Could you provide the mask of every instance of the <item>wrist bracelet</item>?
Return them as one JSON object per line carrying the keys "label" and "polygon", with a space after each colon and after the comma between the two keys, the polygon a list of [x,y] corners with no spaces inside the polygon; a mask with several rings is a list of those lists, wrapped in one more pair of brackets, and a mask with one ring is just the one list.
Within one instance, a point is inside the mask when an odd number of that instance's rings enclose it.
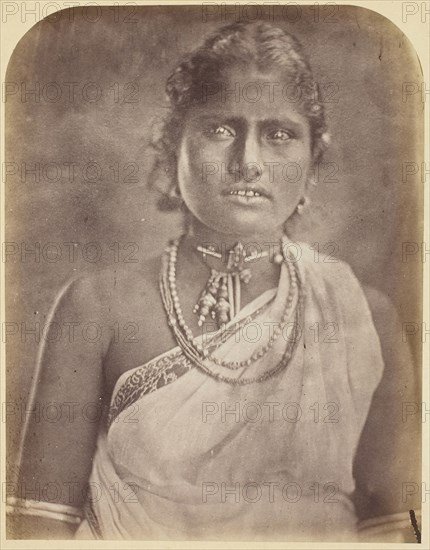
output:
{"label": "wrist bracelet", "polygon": [[6,503],[6,514],[23,515],[41,517],[69,523],[77,525],[81,522],[83,515],[82,511],[78,508],[66,505],[41,501],[23,499],[14,497],[8,497]]}
{"label": "wrist bracelet", "polygon": [[[360,537],[368,539],[372,537],[397,532],[403,535],[406,529],[415,531],[411,522],[411,518],[409,512],[402,512],[398,513],[370,518],[359,522],[357,527]],[[421,517],[421,511],[416,511],[416,518],[420,523]]]}

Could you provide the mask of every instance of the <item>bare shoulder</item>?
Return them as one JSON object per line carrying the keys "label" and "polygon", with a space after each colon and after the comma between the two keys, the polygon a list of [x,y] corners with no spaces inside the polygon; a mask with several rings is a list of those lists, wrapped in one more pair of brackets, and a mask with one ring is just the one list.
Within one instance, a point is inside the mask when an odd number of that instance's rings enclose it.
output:
{"label": "bare shoulder", "polygon": [[[65,356],[70,364],[68,371],[82,371],[79,385],[87,385],[88,377],[97,377],[103,370],[106,385],[104,389],[104,394],[109,396],[117,379],[123,372],[141,363],[165,350],[161,347],[171,345],[169,339],[170,333],[166,327],[165,314],[158,290],[158,277],[160,262],[160,257],[145,259],[145,264],[116,264],[99,270],[83,273],[69,281],[62,289],[57,298],[51,313],[51,323],[53,327],[67,327],[67,334],[70,338],[56,342],[53,335],[44,347],[44,364],[57,365],[60,357],[66,369]],[[52,372],[59,370],[52,368]]]}
{"label": "bare shoulder", "polygon": [[151,295],[157,288],[161,257],[155,256],[140,264],[114,264],[105,268],[80,275],[70,280],[63,288],[57,300],[65,299],[74,309],[90,313],[94,316],[115,316],[123,310],[131,308],[135,302]]}

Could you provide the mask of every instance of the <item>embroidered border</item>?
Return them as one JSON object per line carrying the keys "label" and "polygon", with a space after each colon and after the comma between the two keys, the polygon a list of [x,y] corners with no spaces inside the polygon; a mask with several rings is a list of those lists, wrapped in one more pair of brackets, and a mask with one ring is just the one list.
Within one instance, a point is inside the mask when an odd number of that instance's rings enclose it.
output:
{"label": "embroidered border", "polygon": [[[142,396],[157,390],[173,382],[194,367],[179,348],[174,354],[167,354],[144,365],[136,369],[125,381],[117,393],[110,407],[107,422],[108,429],[121,412],[138,400]],[[206,344],[208,351],[212,353],[220,343],[225,342],[227,335],[232,336],[245,324],[253,320],[273,302],[274,298],[272,298],[241,321],[233,323],[228,332],[220,331],[208,337]]]}
{"label": "embroidered border", "polygon": [[107,423],[108,429],[119,414],[144,395],[155,391],[175,381],[184,374],[194,367],[183,354],[181,350],[179,350],[173,354],[168,354],[160,358],[148,363],[137,369],[127,378],[115,396],[110,408]]}

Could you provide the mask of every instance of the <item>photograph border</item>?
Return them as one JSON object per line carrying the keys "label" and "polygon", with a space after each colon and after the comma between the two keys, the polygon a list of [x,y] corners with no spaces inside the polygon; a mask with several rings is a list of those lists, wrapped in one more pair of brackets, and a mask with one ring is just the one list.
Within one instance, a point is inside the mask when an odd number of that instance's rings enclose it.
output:
{"label": "photograph border", "polygon": [[[404,548],[404,544],[408,544],[408,548],[430,548],[430,498],[423,490],[421,544],[411,543],[345,543],[231,542],[181,541],[99,541],[11,540],[5,538],[5,503],[3,499],[3,484],[6,478],[6,426],[2,417],[0,440],[0,475],[2,483],[2,498],[0,504],[0,547],[6,549],[35,549],[44,548],[85,549],[89,547],[96,549],[150,549],[246,549],[338,549],[393,549]],[[21,12],[24,4],[34,5],[39,4],[39,12],[42,5],[51,5],[50,15],[62,9],[68,9],[72,6],[96,5],[101,6],[118,5],[153,6],[186,6],[256,4],[290,4],[305,5],[314,4],[313,0],[308,1],[248,2],[241,0],[218,2],[199,2],[191,0],[184,2],[162,0],[156,1],[137,0],[125,3],[112,0],[99,0],[95,2],[80,0],[68,1],[18,0],[1,2],[1,46],[0,55],[2,88],[5,81],[8,63],[19,40],[39,21],[35,17],[23,18]],[[402,31],[415,49],[423,72],[423,79],[426,89],[430,89],[430,1],[406,2],[401,0],[345,1],[337,2],[319,1],[319,5],[333,4],[366,8],[387,18]],[[1,133],[0,137],[2,174],[0,194],[0,230],[1,242],[5,243],[5,194],[3,172],[5,157],[5,102],[2,95],[1,110]],[[429,434],[430,418],[424,417],[422,425],[422,482],[428,493],[430,487],[430,439]],[[430,362],[429,341],[423,343],[421,380],[423,389],[422,403],[430,408],[430,380],[428,366]],[[429,262],[423,257],[423,326],[430,326],[429,307]],[[429,175],[424,183],[424,231],[421,241],[430,247],[429,214],[430,210],[429,189]],[[430,166],[429,149],[429,110],[430,96],[428,93],[424,103],[425,131],[424,163],[426,167]],[[5,264],[2,260],[0,264],[0,319],[3,324],[5,317],[5,301],[6,295]],[[0,384],[2,407],[6,400],[6,389],[5,344],[1,342],[0,365]],[[13,4],[19,10],[14,12]],[[12,11],[5,11],[8,5]],[[56,4],[60,9],[55,9]]]}

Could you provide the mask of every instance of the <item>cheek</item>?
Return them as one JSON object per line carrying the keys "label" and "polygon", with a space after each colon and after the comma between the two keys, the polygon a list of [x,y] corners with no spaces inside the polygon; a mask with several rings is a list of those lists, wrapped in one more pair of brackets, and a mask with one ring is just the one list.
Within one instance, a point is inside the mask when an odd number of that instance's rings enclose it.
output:
{"label": "cheek", "polygon": [[271,158],[271,166],[267,162],[265,171],[267,180],[276,187],[277,191],[285,195],[292,195],[303,192],[309,178],[311,167],[311,157],[304,152],[303,154],[293,155],[289,151],[289,154]]}
{"label": "cheek", "polygon": [[202,205],[206,204],[208,196],[212,187],[211,175],[215,170],[207,160],[205,152],[194,140],[183,140],[180,149],[178,159],[178,184],[180,192],[190,210],[194,212],[195,209],[201,209]]}
{"label": "cheek", "polygon": [[311,148],[309,140],[306,140],[300,143],[299,143],[294,154],[294,163],[297,167],[300,174],[300,178],[301,182],[306,183],[308,180],[310,172],[312,165],[312,155]]}
{"label": "cheek", "polygon": [[201,153],[194,140],[186,138],[182,140],[178,157],[178,173],[179,185],[188,187],[191,182],[196,182],[197,175],[201,172]]}
{"label": "cheek", "polygon": [[211,189],[216,189],[221,180],[221,173],[226,164],[226,157],[222,147],[212,144],[205,143],[202,139],[196,139],[193,137],[183,139],[181,145],[178,160],[178,179],[179,186],[182,191],[194,194],[201,192],[209,193]]}

